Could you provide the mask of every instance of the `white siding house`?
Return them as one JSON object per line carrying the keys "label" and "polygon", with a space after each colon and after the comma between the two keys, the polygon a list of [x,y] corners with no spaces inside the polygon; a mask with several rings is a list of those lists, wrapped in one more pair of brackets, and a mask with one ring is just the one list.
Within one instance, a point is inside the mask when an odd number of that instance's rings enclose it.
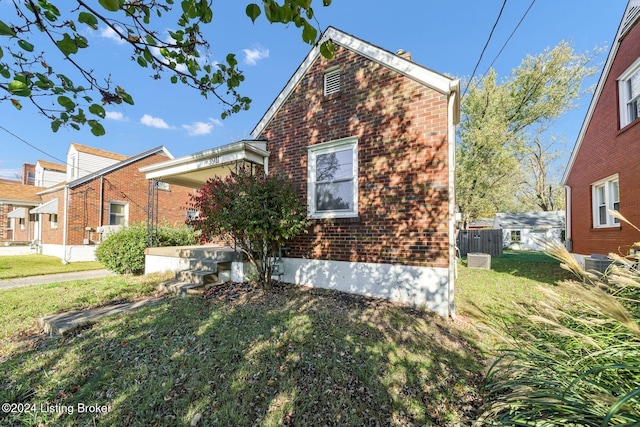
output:
{"label": "white siding house", "polygon": [[503,229],[503,247],[519,250],[544,250],[544,243],[552,241],[560,242],[564,239],[565,221],[565,211],[554,211],[550,212],[497,213],[495,217],[493,229]]}
{"label": "white siding house", "polygon": [[67,165],[66,178],[67,182],[73,181],[106,168],[122,161],[128,157],[103,150],[85,146],[75,143],[71,143],[67,152]]}

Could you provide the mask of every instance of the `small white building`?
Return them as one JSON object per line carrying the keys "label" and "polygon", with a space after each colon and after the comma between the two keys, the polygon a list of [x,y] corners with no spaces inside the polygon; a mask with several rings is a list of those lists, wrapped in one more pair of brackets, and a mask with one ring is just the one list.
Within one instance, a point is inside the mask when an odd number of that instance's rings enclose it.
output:
{"label": "small white building", "polygon": [[562,242],[564,238],[565,224],[565,211],[553,211],[547,212],[541,211],[539,212],[505,213],[497,213],[494,219],[493,229],[503,229],[503,243],[505,248],[520,250],[544,250],[544,242],[555,241]]}

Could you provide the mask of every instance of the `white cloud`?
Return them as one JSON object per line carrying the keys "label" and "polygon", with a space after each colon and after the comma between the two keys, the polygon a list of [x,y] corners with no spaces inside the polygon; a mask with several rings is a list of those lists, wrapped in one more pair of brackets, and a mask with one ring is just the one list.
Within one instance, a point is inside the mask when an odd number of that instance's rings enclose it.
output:
{"label": "white cloud", "polygon": [[14,180],[18,180],[21,175],[22,170],[20,169],[1,169],[0,167],[0,178]]}
{"label": "white cloud", "polygon": [[146,114],[140,119],[140,123],[146,126],[152,127],[160,129],[172,129],[172,127],[167,124],[163,119],[159,118],[152,117],[151,115]]}
{"label": "white cloud", "polygon": [[249,65],[256,65],[258,60],[264,59],[269,57],[269,50],[259,46],[253,49],[242,49],[245,55],[244,62]]}
{"label": "white cloud", "polygon": [[111,27],[107,27],[100,29],[100,33],[99,31],[100,36],[114,41],[118,44],[123,44],[127,42],[121,38]]}
{"label": "white cloud", "polygon": [[182,125],[183,128],[187,130],[188,134],[191,136],[197,136],[210,134],[216,126],[222,126],[221,120],[209,118],[207,122],[200,122],[200,121],[189,124]]}
{"label": "white cloud", "polygon": [[109,119],[117,121],[125,121],[125,119],[124,115],[120,112],[106,111],[106,118]]}

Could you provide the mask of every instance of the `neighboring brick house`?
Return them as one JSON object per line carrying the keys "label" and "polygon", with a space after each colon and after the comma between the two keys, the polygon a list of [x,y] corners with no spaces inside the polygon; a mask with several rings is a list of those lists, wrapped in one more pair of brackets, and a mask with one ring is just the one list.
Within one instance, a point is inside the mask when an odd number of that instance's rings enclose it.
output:
{"label": "neighboring brick house", "polygon": [[628,4],[606,62],[562,180],[566,190],[566,236],[568,248],[579,258],[583,255],[616,253],[626,255],[631,244],[640,240],[638,232],[631,226],[613,217],[608,210],[617,210],[635,225],[640,227],[640,186],[638,182],[640,127],[640,0],[630,0]]}
{"label": "neighboring brick house", "polygon": [[[453,297],[455,255],[454,172],[455,124],[459,121],[459,82],[415,63],[405,52],[392,53],[331,27],[323,35],[321,42],[330,39],[336,47],[333,59],[321,57],[318,45],[312,49],[252,132],[253,141],[243,141],[146,168],[147,178],[160,178],[168,182],[185,182],[190,176],[194,188],[202,185],[211,174],[224,172],[222,165],[241,159],[263,165],[267,173],[287,176],[307,202],[312,224],[308,233],[288,244],[284,259],[284,281],[386,298],[424,307],[445,316],[454,314]],[[203,171],[199,182],[194,176],[197,170]]]}
{"label": "neighboring brick house", "polygon": [[0,242],[30,242],[35,239],[34,234],[37,231],[32,220],[36,217],[29,214],[29,210],[36,206],[40,203],[40,197],[36,194],[43,188],[24,184],[20,181],[0,180]]}
{"label": "neighboring brick house", "polygon": [[[53,255],[68,261],[94,260],[95,243],[99,243],[102,233],[124,225],[146,222],[149,196],[148,182],[138,168],[174,158],[165,147],[158,147],[130,157],[80,145],[75,143],[70,145],[67,155],[68,168],[66,175],[68,180],[38,192],[42,203],[29,212],[38,215],[40,228],[38,234],[43,254]],[[157,210],[159,221],[171,224],[184,224],[190,189],[182,187],[162,185],[157,191]]]}

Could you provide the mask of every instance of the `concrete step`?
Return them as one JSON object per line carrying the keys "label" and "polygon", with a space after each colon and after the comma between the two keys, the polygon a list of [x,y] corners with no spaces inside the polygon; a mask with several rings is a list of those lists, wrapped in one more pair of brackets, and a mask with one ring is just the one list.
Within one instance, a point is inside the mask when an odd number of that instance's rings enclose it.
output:
{"label": "concrete step", "polygon": [[183,297],[190,295],[195,295],[203,293],[206,288],[205,285],[186,282],[175,281],[171,281],[160,284],[157,289],[162,292],[177,295]]}
{"label": "concrete step", "polygon": [[195,270],[184,270],[176,273],[175,278],[176,281],[201,285],[204,285],[218,282],[218,274],[209,271]]}
{"label": "concrete step", "polygon": [[214,273],[218,271],[218,262],[214,260],[194,258],[189,258],[189,269],[192,270],[208,271]]}
{"label": "concrete step", "polygon": [[38,319],[38,323],[45,333],[52,335],[63,335],[76,329],[93,323],[106,316],[115,315],[125,313],[130,313],[146,306],[160,303],[165,300],[161,297],[151,297],[143,300],[114,304],[91,309],[62,313],[48,316]]}

